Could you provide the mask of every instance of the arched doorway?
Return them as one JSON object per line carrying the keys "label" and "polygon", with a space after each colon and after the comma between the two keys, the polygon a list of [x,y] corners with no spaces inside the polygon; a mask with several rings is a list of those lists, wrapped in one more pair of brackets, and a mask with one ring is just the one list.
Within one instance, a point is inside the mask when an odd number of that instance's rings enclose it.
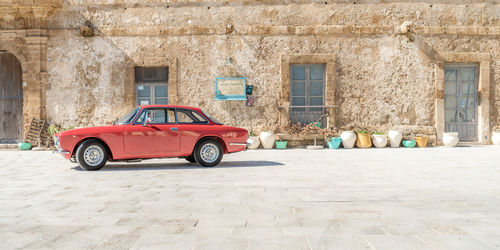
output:
{"label": "arched doorway", "polygon": [[10,143],[23,141],[23,100],[22,77],[22,73],[21,64],[14,55],[6,51],[0,51],[0,143]]}

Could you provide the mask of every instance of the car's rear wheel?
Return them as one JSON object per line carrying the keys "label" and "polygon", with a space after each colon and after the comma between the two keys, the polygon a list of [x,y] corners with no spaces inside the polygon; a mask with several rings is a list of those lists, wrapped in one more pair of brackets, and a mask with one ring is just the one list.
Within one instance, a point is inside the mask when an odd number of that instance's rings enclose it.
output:
{"label": "car's rear wheel", "polygon": [[107,161],[107,157],[108,157],[106,149],[102,143],[96,140],[87,140],[81,144],[78,148],[76,152],[76,160],[81,167],[86,170],[92,171],[101,169],[105,165]]}
{"label": "car's rear wheel", "polygon": [[197,144],[193,155],[197,163],[205,167],[212,167],[218,165],[222,159],[224,153],[222,147],[218,141],[212,139],[204,140]]}
{"label": "car's rear wheel", "polygon": [[196,161],[193,155],[189,155],[191,156],[188,156],[185,158],[188,162],[192,163],[196,163]]}

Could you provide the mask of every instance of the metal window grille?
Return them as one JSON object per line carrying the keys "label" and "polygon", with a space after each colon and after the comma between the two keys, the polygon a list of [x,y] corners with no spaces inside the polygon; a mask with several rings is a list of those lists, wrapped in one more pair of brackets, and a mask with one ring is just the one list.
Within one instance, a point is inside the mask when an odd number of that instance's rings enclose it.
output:
{"label": "metal window grille", "polygon": [[297,123],[308,124],[324,120],[325,114],[324,100],[325,78],[325,64],[291,64],[290,67],[291,78],[290,91],[290,119],[292,123]]}

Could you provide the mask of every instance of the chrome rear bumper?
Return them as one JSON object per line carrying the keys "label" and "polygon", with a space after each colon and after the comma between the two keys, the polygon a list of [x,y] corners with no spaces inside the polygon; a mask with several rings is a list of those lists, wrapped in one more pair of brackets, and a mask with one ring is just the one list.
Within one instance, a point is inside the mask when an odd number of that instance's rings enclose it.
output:
{"label": "chrome rear bumper", "polygon": [[232,142],[228,144],[231,146],[248,146],[251,144],[249,143],[240,143]]}

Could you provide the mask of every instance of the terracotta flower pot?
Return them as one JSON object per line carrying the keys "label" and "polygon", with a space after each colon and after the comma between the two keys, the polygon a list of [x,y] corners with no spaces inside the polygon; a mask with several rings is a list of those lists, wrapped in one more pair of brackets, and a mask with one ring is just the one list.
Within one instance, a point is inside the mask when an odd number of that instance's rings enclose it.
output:
{"label": "terracotta flower pot", "polygon": [[414,138],[418,147],[427,147],[427,145],[429,137],[427,136],[415,136]]}
{"label": "terracotta flower pot", "polygon": [[370,139],[370,134],[366,133],[358,133],[357,135],[356,146],[359,148],[369,148],[372,146],[371,137]]}
{"label": "terracotta flower pot", "polygon": [[354,147],[354,144],[356,140],[356,134],[352,131],[345,131],[341,133],[340,138],[341,136],[341,141],[344,148],[348,148],[349,149]]}

